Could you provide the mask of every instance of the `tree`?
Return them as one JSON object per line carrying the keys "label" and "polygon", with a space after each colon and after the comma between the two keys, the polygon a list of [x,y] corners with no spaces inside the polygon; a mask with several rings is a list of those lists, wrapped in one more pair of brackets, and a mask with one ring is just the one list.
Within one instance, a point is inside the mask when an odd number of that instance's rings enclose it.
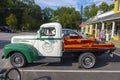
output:
{"label": "tree", "polygon": [[[38,29],[40,25],[41,25],[43,20],[42,17],[42,10],[40,6],[36,5],[31,5],[26,9],[28,14],[28,15],[32,17],[35,21],[36,26],[35,24],[34,26],[35,26],[34,30]],[[33,27],[33,26],[32,25],[32,27]]]}
{"label": "tree", "polygon": [[[8,15],[9,15],[8,8],[8,3],[9,5],[8,0],[0,0],[0,25],[6,25],[6,20],[5,20]],[[6,6],[6,4],[7,4],[7,5]]]}
{"label": "tree", "polygon": [[21,24],[22,30],[35,30],[36,28],[36,20],[29,15],[27,10],[25,10],[22,17],[22,26]]}
{"label": "tree", "polygon": [[80,20],[80,13],[79,12],[74,9],[76,8],[62,7],[60,8],[56,9],[58,10],[53,11],[52,21],[56,21],[61,23],[62,24],[64,28],[71,28],[76,29],[79,25],[81,21]]}
{"label": "tree", "polygon": [[99,4],[99,10],[102,10],[104,12],[109,11],[109,5],[107,3],[103,2],[102,2],[100,6]]}
{"label": "tree", "polygon": [[[40,9],[36,9],[36,5],[37,6],[40,8],[39,6],[35,4],[34,0],[0,0],[0,14],[1,18],[0,21],[0,25],[6,25],[6,17],[10,15],[10,14],[14,14],[15,15],[17,20],[16,29],[20,30],[21,29],[22,19],[23,14],[26,9],[28,9],[32,8],[32,12],[33,14],[30,13],[30,17],[32,14],[32,17],[35,17],[35,20],[37,18],[37,21],[39,22],[35,22],[39,24],[41,21],[38,21],[39,20],[41,20],[41,18],[39,18],[38,14],[41,15],[40,13]],[[36,15],[38,17],[33,16],[33,15]]]}
{"label": "tree", "polygon": [[10,14],[10,16],[6,18],[6,24],[8,25],[13,29],[15,29],[16,28],[17,20],[16,16],[14,14]]}
{"label": "tree", "polygon": [[94,4],[93,4],[89,6],[85,6],[84,11],[84,15],[89,18],[97,15],[98,10],[102,10],[104,12],[111,10],[114,8],[114,4],[108,5],[108,4],[104,2],[102,3],[98,6],[97,6]]}
{"label": "tree", "polygon": [[114,8],[114,4],[110,4],[112,5],[109,5],[109,10],[115,9]]}
{"label": "tree", "polygon": [[43,23],[50,22],[51,22],[52,18],[52,14],[53,10],[50,8],[46,8],[42,10],[42,15]]}
{"label": "tree", "polygon": [[88,18],[90,18],[90,10],[89,6],[85,6],[84,11],[84,15]]}
{"label": "tree", "polygon": [[30,5],[34,5],[35,3],[35,1],[33,0],[20,0],[24,3]]}
{"label": "tree", "polygon": [[94,4],[93,4],[89,7],[91,8],[90,11],[90,15],[89,13],[90,17],[96,16],[96,15],[98,11],[98,7]]}

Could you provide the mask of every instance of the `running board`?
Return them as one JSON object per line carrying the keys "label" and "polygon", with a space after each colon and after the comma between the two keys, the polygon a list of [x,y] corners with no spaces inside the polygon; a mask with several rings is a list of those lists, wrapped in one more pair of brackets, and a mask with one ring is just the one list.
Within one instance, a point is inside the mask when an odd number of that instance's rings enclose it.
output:
{"label": "running board", "polygon": [[61,58],[59,57],[39,57],[39,60],[33,62],[36,63],[40,63],[51,62],[51,63],[54,62],[61,62]]}

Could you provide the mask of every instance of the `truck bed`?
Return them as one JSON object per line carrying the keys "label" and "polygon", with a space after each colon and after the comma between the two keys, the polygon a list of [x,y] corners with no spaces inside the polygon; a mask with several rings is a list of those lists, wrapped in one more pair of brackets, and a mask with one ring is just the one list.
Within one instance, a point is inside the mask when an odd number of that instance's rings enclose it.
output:
{"label": "truck bed", "polygon": [[96,40],[94,39],[64,39],[64,50],[67,50],[78,49],[76,50],[81,49],[114,49],[115,47],[115,45],[111,43],[107,44],[103,43],[95,43]]}

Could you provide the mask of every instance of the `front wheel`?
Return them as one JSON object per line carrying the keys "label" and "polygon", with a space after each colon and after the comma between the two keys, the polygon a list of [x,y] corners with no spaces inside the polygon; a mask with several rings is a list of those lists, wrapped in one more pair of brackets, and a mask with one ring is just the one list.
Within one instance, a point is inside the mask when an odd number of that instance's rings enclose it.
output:
{"label": "front wheel", "polygon": [[24,56],[25,55],[20,54],[22,53],[17,52],[13,54],[12,54],[10,58],[10,62],[12,65],[12,66],[20,68],[20,67],[24,67],[26,64],[26,60]]}
{"label": "front wheel", "polygon": [[95,64],[96,60],[94,54],[90,53],[82,53],[79,57],[79,63],[80,67],[88,69],[93,67]]}

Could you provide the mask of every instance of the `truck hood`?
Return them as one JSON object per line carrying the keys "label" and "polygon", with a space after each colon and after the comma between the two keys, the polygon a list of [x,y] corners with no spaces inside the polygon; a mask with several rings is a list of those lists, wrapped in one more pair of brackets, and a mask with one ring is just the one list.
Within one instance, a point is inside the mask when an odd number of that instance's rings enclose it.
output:
{"label": "truck hood", "polygon": [[22,35],[20,36],[13,36],[11,40],[11,43],[18,43],[25,42],[23,43],[28,42],[32,40],[35,40],[37,38],[36,35]]}

